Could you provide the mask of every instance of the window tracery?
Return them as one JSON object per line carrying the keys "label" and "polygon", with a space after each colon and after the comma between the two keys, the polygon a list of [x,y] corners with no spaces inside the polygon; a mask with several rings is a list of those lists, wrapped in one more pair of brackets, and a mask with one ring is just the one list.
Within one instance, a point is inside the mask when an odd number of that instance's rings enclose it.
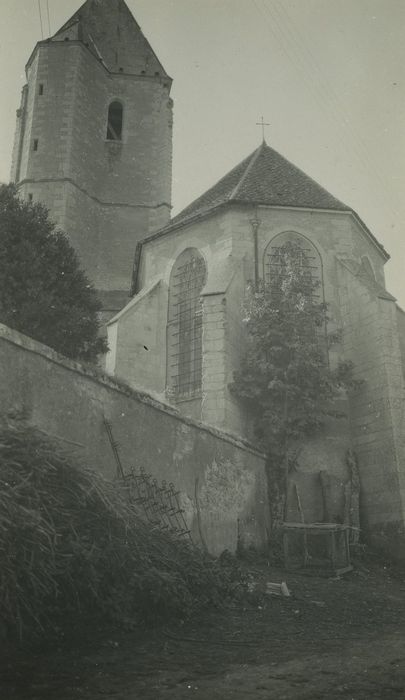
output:
{"label": "window tracery", "polygon": [[186,398],[198,395],[201,389],[202,377],[202,315],[201,294],[206,278],[206,268],[204,260],[200,253],[195,249],[187,249],[178,258],[174,265],[170,278],[167,343],[167,387],[177,398]]}

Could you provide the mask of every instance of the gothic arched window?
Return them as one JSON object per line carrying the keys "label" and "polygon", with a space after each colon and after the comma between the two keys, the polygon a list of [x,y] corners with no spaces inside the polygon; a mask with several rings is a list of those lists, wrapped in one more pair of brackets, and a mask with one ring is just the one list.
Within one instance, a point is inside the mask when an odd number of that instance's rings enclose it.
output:
{"label": "gothic arched window", "polygon": [[114,101],[110,103],[108,110],[107,133],[106,140],[111,140],[120,141],[122,138],[123,112],[123,105],[118,101]]}
{"label": "gothic arched window", "polygon": [[173,267],[170,280],[167,339],[167,387],[179,398],[193,397],[200,392],[202,380],[202,315],[201,294],[206,278],[206,268],[204,260],[200,253],[195,249],[187,249],[178,257]]}
{"label": "gothic arched window", "polygon": [[324,293],[322,263],[320,255],[314,245],[307,239],[298,233],[289,231],[281,233],[271,240],[265,249],[263,262],[264,266],[264,278],[267,292],[274,303],[280,305],[279,309],[298,308],[310,310],[308,304],[313,305],[314,316],[308,316],[308,321],[312,318],[312,322],[308,323],[303,332],[306,338],[312,342],[316,339],[319,348],[324,356],[326,362],[328,362],[328,351],[326,318],[324,305]]}
{"label": "gothic arched window", "polygon": [[282,266],[285,265],[286,255],[290,250],[293,258],[293,262],[301,272],[303,279],[307,279],[310,289],[314,284],[316,285],[313,297],[318,302],[324,302],[324,296],[322,266],[320,255],[314,245],[307,239],[298,233],[289,231],[280,234],[273,238],[267,246],[264,253],[264,281],[271,286],[273,280],[281,274],[282,270]]}

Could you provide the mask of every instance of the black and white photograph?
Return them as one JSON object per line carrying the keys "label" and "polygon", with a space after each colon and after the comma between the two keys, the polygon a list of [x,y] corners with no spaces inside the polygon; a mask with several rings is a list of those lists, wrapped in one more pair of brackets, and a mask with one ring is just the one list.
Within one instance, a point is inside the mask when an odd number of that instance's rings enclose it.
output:
{"label": "black and white photograph", "polygon": [[405,698],[405,16],[405,0],[0,0],[0,502],[0,700],[400,700]]}

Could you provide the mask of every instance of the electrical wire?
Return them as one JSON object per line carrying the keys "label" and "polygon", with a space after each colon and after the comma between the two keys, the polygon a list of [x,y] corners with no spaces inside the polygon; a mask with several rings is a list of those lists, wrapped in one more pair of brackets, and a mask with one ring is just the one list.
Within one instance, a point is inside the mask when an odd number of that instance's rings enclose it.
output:
{"label": "electrical wire", "polygon": [[51,30],[50,13],[49,8],[49,0],[46,0],[47,15],[48,27],[49,33],[49,35],[50,37],[52,33]]}
{"label": "electrical wire", "polygon": [[[388,193],[386,186],[374,164],[370,159],[367,147],[351,127],[349,120],[345,117],[339,119],[339,114],[342,110],[336,95],[329,90],[331,94],[327,94],[324,87],[323,92],[319,90],[319,84],[326,86],[328,82],[320,71],[318,64],[303,42],[299,42],[300,36],[298,31],[293,32],[288,26],[292,22],[284,7],[287,23],[281,15],[282,5],[275,3],[266,3],[266,0],[262,0],[262,4],[257,0],[253,0],[253,5],[265,21],[278,44],[295,71],[300,73],[303,82],[321,110],[329,122],[334,122],[337,128],[337,134],[341,134],[342,120],[346,131],[351,131],[354,143],[350,152],[354,151],[362,167],[368,175],[373,171],[373,175],[380,184],[382,190]],[[347,150],[346,140],[342,135],[341,140],[343,150]],[[314,73],[318,73],[317,80],[309,79]],[[307,53],[306,59],[303,56],[303,48]]]}
{"label": "electrical wire", "polygon": [[[330,103],[333,109],[333,113],[337,115],[341,114],[345,125],[345,131],[349,132],[355,144],[355,150],[358,158],[365,171],[369,173],[371,172],[374,179],[379,182],[379,186],[389,200],[392,194],[387,188],[387,184],[382,177],[378,168],[374,160],[370,155],[370,150],[362,137],[355,128],[347,117],[347,110],[344,106],[338,93],[331,82],[322,70],[319,64],[307,43],[302,38],[302,34],[294,23],[285,5],[276,3],[273,7],[273,9],[284,26],[289,35],[291,41],[301,51],[301,55],[304,63],[306,60],[310,74],[317,76],[316,81],[317,85],[322,85],[320,98],[325,97],[326,101]],[[337,122],[341,127],[341,120]]]}
{"label": "electrical wire", "polygon": [[40,0],[37,0],[38,4],[39,17],[40,21],[41,32],[42,40],[44,39],[44,35],[43,26],[42,16],[41,5]]}

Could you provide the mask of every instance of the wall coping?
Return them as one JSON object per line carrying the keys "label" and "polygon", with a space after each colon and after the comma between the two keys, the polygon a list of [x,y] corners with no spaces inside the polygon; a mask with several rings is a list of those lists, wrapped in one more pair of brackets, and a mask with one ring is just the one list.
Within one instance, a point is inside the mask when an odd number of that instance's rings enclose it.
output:
{"label": "wall coping", "polygon": [[29,353],[39,355],[50,362],[89,379],[108,388],[149,406],[158,411],[169,415],[184,424],[198,429],[231,444],[260,458],[265,460],[265,455],[248,442],[239,436],[223,431],[204,423],[180,414],[176,408],[169,404],[157,399],[150,394],[140,389],[135,389],[120,381],[106,374],[100,369],[94,366],[83,364],[65,357],[49,347],[7,326],[0,324],[0,342],[2,341],[19,347]]}

